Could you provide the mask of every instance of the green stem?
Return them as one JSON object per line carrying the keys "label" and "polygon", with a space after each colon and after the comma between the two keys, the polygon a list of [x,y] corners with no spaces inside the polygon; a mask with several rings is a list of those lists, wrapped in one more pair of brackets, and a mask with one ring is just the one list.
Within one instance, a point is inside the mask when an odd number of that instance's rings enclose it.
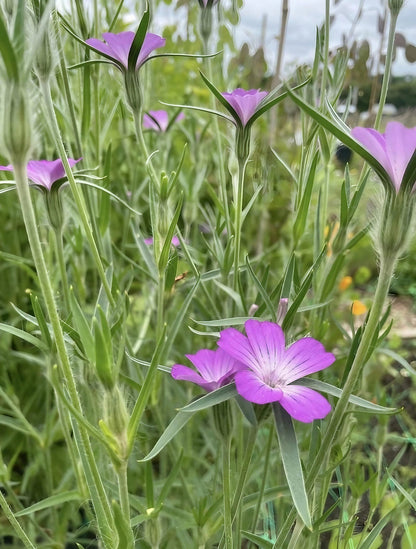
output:
{"label": "green stem", "polygon": [[223,493],[224,515],[224,529],[225,549],[233,549],[232,519],[231,512],[231,505],[230,466],[231,438],[229,436],[227,441],[224,440],[222,445],[223,463]]}
{"label": "green stem", "polygon": [[65,311],[69,314],[70,308],[70,300],[69,287],[64,256],[64,250],[62,234],[62,230],[60,229],[54,231],[55,239],[55,246],[57,255],[61,278],[61,283],[64,299]]}
{"label": "green stem", "polygon": [[[360,378],[363,369],[366,363],[378,329],[378,324],[388,292],[393,274],[395,265],[395,257],[388,260],[381,258],[380,271],[379,277],[374,299],[365,328],[341,396],[332,414],[327,428],[324,435],[318,452],[310,468],[305,484],[308,491],[311,489],[323,463],[326,463],[327,458],[331,450],[332,443],[344,417],[345,412],[347,408],[349,399]],[[296,516],[296,511],[292,510],[281,529],[280,533],[275,543],[276,548],[283,546],[283,543],[290,531],[293,521]]]}
{"label": "green stem", "polygon": [[69,163],[59,128],[51,95],[50,86],[48,80],[41,80],[40,83],[56,146],[63,164],[68,181],[77,206],[77,210],[81,220],[99,275],[108,299],[111,305],[115,304],[111,291],[111,289],[106,277],[104,269],[93,234],[84,198],[80,189],[76,182]]}
{"label": "green stem", "polygon": [[[134,120],[136,137],[144,156],[147,169],[150,176],[150,214],[153,236],[153,244],[155,261],[157,266],[159,266],[159,260],[163,245],[165,235],[161,234],[160,204],[156,203],[160,189],[159,180],[150,155],[149,155],[142,128],[142,110],[134,112]],[[164,302],[165,292],[165,271],[159,273],[159,280],[157,294],[156,340],[159,340],[163,330],[164,324],[164,314],[165,306]]]}
{"label": "green stem", "polygon": [[[224,214],[227,233],[229,236],[232,230],[231,225],[228,200],[226,181],[226,177],[224,165],[224,159],[221,135],[217,116],[213,116],[213,120],[215,137],[217,148],[217,154],[219,170],[219,178],[221,201],[224,207]],[[207,58],[208,79],[213,82],[212,58]],[[214,95],[211,93],[211,105],[214,111],[216,108],[216,103]],[[208,47],[205,43],[204,49],[204,53],[208,53]]]}
{"label": "green stem", "polygon": [[[54,335],[57,352],[59,359],[61,372],[64,378],[72,405],[82,416],[83,412],[66,348],[62,329],[54,298],[53,291],[42,249],[30,194],[25,165],[18,161],[13,163],[17,190],[25,226],[39,282]],[[93,481],[89,486],[92,500],[94,504],[98,525],[107,548],[106,540],[111,540],[113,521],[111,509],[97,467],[89,439],[85,429],[79,426],[82,444],[79,448],[80,453],[84,451],[85,455],[81,456],[88,465]]]}
{"label": "green stem", "polygon": [[390,12],[390,20],[388,40],[384,72],[381,91],[380,94],[378,110],[374,126],[377,131],[380,127],[382,117],[387,95],[390,78],[393,59],[394,47],[395,32],[398,15]]}
{"label": "green stem", "polygon": [[128,484],[127,471],[128,461],[124,460],[121,465],[117,469],[117,474],[119,494],[121,510],[123,515],[129,524],[130,518],[130,506],[129,499]]}
{"label": "green stem", "polygon": [[324,45],[322,75],[321,83],[320,102],[321,107],[325,104],[326,90],[327,75],[328,71],[329,53],[329,41],[330,19],[330,0],[325,0],[325,13],[324,36]]}
{"label": "green stem", "polygon": [[247,159],[238,159],[238,172],[237,187],[234,191],[235,212],[234,223],[234,235],[235,239],[234,246],[234,290],[238,291],[239,287],[239,265],[241,249],[242,216],[243,208],[244,182]]}
{"label": "green stem", "polygon": [[263,497],[266,483],[267,474],[270,458],[271,447],[274,436],[275,431],[272,425],[269,430],[269,436],[267,441],[267,445],[265,451],[265,461],[263,470],[261,486],[260,485],[259,495],[253,517],[251,532],[255,533],[257,523],[259,515]]}
{"label": "green stem", "polygon": [[36,549],[36,547],[31,541],[25,533],[20,525],[19,521],[15,517],[6,500],[2,492],[0,490],[0,505],[4,513],[4,514],[11,524],[20,540],[21,540],[26,548],[31,549]]}

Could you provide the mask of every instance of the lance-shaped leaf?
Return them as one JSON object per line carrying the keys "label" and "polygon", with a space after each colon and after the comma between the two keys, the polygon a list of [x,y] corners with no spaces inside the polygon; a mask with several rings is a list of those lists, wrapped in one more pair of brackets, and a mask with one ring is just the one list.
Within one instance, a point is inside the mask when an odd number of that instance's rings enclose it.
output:
{"label": "lance-shaped leaf", "polygon": [[136,69],[137,61],[144,42],[149,24],[150,16],[148,6],[144,13],[137,30],[130,48],[128,56],[128,65],[127,67],[129,71],[135,71]]}
{"label": "lance-shaped leaf", "polygon": [[312,530],[312,525],[304,479],[296,436],[291,416],[276,402],[272,404],[279,445],[285,474],[294,505],[299,515],[306,526]]}
{"label": "lance-shaped leaf", "polygon": [[335,122],[325,115],[320,112],[315,108],[308,104],[291,90],[287,88],[287,93],[296,104],[313,119],[319,124],[326,129],[365,160],[366,160],[380,178],[387,191],[391,191],[391,179],[387,172],[381,164],[355,139],[351,135],[348,128],[332,109],[328,107]]}

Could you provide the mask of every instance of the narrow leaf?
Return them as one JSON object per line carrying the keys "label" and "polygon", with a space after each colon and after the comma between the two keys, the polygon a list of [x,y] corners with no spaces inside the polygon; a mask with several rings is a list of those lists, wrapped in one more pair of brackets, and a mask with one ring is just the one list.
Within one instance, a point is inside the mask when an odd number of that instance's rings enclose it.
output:
{"label": "narrow leaf", "polygon": [[72,490],[59,493],[54,495],[46,498],[22,510],[15,513],[17,517],[28,515],[33,513],[39,511],[60,505],[64,504],[71,501],[81,501],[82,498],[80,493],[76,490]]}
{"label": "narrow leaf", "polygon": [[308,497],[306,491],[296,436],[292,419],[288,413],[281,407],[279,403],[272,403],[276,428],[285,474],[293,502],[298,512],[306,527],[312,530],[312,525],[308,502]]}
{"label": "narrow leaf", "polygon": [[194,401],[179,410],[182,412],[187,413],[193,413],[201,410],[206,409],[237,396],[238,394],[233,382],[214,391],[210,392]]}
{"label": "narrow leaf", "polygon": [[192,417],[192,413],[184,413],[180,411],[170,423],[153,448],[145,457],[137,462],[143,462],[148,461],[152,459],[158,455],[161,451],[176,435],[188,422]]}
{"label": "narrow leaf", "polygon": [[144,42],[149,24],[150,16],[148,6],[144,13],[137,30],[130,48],[128,56],[128,70],[134,72],[136,69],[137,60]]}

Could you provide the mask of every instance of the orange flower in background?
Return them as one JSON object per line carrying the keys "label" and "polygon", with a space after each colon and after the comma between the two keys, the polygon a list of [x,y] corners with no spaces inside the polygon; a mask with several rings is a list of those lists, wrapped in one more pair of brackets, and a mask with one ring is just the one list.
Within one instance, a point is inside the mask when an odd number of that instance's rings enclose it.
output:
{"label": "orange flower in background", "polygon": [[344,276],[340,281],[338,287],[340,291],[344,291],[350,287],[353,281],[352,277],[350,276]]}
{"label": "orange flower in background", "polygon": [[351,310],[353,315],[357,316],[365,314],[368,310],[365,304],[358,300],[354,300],[352,304]]}

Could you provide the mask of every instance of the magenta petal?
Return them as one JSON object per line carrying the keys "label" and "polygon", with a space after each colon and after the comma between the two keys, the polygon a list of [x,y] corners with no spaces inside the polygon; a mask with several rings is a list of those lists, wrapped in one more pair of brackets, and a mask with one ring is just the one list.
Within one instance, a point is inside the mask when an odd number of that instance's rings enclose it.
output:
{"label": "magenta petal", "polygon": [[168,113],[163,110],[157,110],[153,111],[149,111],[149,115],[144,113],[143,122],[143,126],[147,129],[152,129],[156,131],[161,131],[163,132],[167,130],[169,120],[168,119]]}
{"label": "magenta petal", "polygon": [[371,128],[355,127],[351,132],[354,138],[362,144],[381,165],[382,165],[389,175],[395,187],[394,174],[386,148],[384,136],[377,131]]}
{"label": "magenta petal", "polygon": [[151,33],[147,33],[138,57],[137,61],[136,68],[139,68],[154,50],[159,48],[165,46],[166,40],[158,35]]}
{"label": "magenta petal", "polygon": [[206,381],[218,381],[222,380],[227,376],[232,374],[240,368],[240,366],[234,358],[221,349],[213,350],[202,349],[193,355],[186,355],[187,357],[194,365]]}
{"label": "magenta petal", "polygon": [[228,328],[220,332],[220,338],[218,342],[218,346],[231,356],[245,365],[251,367],[259,367],[256,356],[254,354],[251,346],[247,338],[239,331],[233,328]]}
{"label": "magenta petal", "polygon": [[335,360],[335,356],[331,353],[327,352],[322,344],[313,338],[308,337],[299,340],[292,344],[285,352],[284,357],[279,367],[279,377],[285,381],[285,383],[289,383],[308,375],[329,367]]}
{"label": "magenta petal", "polygon": [[112,56],[123,64],[127,69],[128,63],[128,57],[129,51],[133,42],[135,34],[131,31],[125,31],[117,34],[111,33],[103,33],[103,37],[109,46],[112,51]]}
{"label": "magenta petal", "polygon": [[201,375],[194,370],[188,367],[178,364],[177,364],[172,367],[171,372],[172,377],[176,380],[180,380],[189,381],[198,385],[208,391],[211,391],[215,389],[215,383],[206,382]]}
{"label": "magenta petal", "polygon": [[268,378],[275,372],[282,358],[285,347],[285,340],[283,332],[280,326],[274,323],[266,321],[253,320],[246,321],[245,328],[249,342],[253,352],[257,359],[256,364],[250,364],[251,368],[264,376]]}
{"label": "magenta petal", "polygon": [[[55,181],[56,181],[65,177],[65,170],[62,162],[60,158],[51,164],[51,168],[50,175],[52,185]],[[71,168],[77,163],[83,159],[81,158],[77,159],[77,160],[69,158],[68,157],[68,162]]]}
{"label": "magenta petal", "polygon": [[245,90],[240,87],[229,93],[227,92],[222,94],[223,96],[233,108],[236,112],[243,126],[246,125],[255,112],[259,104],[267,94],[267,92],[263,92],[255,89],[251,90]]}
{"label": "magenta petal", "polygon": [[309,423],[316,419],[323,419],[331,410],[331,406],[327,399],[317,392],[307,387],[295,385],[289,385],[283,388],[283,395],[279,401],[282,407],[295,419],[305,423]]}
{"label": "magenta petal", "polygon": [[114,58],[114,53],[112,49],[107,44],[100,40],[95,38],[90,38],[84,41],[95,49],[105,54]]}
{"label": "magenta petal", "polygon": [[14,170],[13,166],[10,164],[6,166],[0,166],[0,171],[6,171],[13,172]]}
{"label": "magenta petal", "polygon": [[385,141],[387,154],[389,157],[393,175],[393,182],[397,191],[399,190],[406,168],[416,148],[416,129],[404,127],[401,123],[392,121],[387,124],[385,134]]}
{"label": "magenta petal", "polygon": [[252,371],[248,369],[240,371],[235,374],[235,382],[237,391],[242,397],[251,402],[259,404],[263,404],[280,401],[283,395],[283,390],[279,387],[273,388],[265,383]]}

